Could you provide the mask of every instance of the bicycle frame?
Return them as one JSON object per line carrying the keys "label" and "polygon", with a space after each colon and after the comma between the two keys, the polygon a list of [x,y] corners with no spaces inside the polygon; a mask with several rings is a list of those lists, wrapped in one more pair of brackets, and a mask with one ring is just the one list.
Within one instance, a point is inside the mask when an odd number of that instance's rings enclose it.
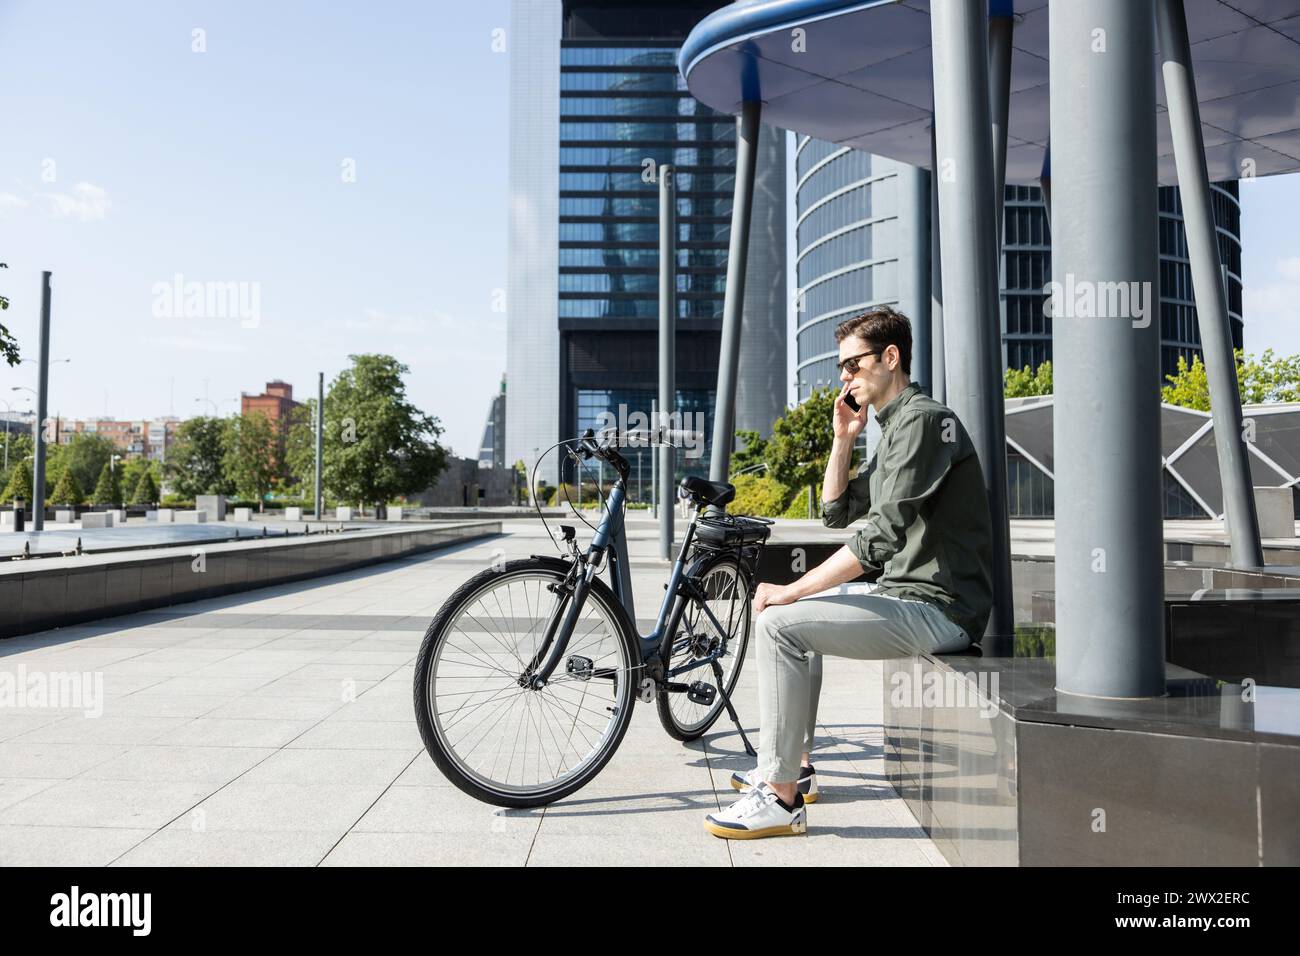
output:
{"label": "bicycle frame", "polygon": [[[605,513],[582,560],[586,572],[579,576],[571,598],[558,604],[548,623],[541,647],[531,663],[537,668],[532,678],[533,686],[543,686],[563,658],[568,642],[583,606],[592,578],[601,570],[602,558],[609,566],[610,586],[637,630],[624,519],[626,486],[621,476],[615,483],[606,502]],[[666,664],[672,654],[669,642],[685,574],[686,561],[695,532],[698,515],[694,514],[689,523],[672,568],[664,599],[661,603],[653,630],[646,636],[636,631],[642,665],[656,659]],[[664,679],[675,677],[688,670],[711,665],[717,656],[701,658],[665,674]],[[721,635],[728,633],[705,602],[701,601],[700,607]]]}

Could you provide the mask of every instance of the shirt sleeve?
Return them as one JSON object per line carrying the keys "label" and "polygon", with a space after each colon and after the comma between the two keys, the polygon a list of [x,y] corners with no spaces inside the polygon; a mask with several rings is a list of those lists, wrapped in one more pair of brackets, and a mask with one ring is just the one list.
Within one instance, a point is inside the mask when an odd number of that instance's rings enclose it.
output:
{"label": "shirt sleeve", "polygon": [[880,466],[882,473],[882,486],[878,500],[871,502],[864,527],[849,541],[848,546],[867,572],[878,572],[904,546],[907,531],[926,501],[937,489],[951,471],[959,446],[956,440],[945,440],[945,429],[941,420],[920,411],[896,420]]}
{"label": "shirt sleeve", "polygon": [[869,512],[870,500],[870,480],[874,460],[860,465],[857,473],[848,483],[837,499],[829,502],[822,500],[821,505],[822,520],[825,526],[831,528],[844,528]]}

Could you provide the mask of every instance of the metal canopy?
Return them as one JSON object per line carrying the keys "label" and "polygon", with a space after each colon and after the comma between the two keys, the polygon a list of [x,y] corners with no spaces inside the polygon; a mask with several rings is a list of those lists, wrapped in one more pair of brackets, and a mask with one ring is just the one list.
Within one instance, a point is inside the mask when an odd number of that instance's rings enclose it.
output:
{"label": "metal canopy", "polygon": [[[876,0],[854,3],[843,0],[750,0],[722,8],[700,22],[682,46],[679,63],[693,97],[722,112],[738,113],[743,100],[762,100],[764,122],[929,169],[932,80],[928,0]],[[1210,180],[1229,180],[1300,171],[1300,0],[1184,0]],[[1048,128],[1048,0],[1018,0],[1012,60],[1006,182],[1037,185],[1043,168]],[[1169,124],[1163,116],[1157,126],[1158,176],[1161,184],[1177,184]],[[1164,113],[1164,86],[1158,79],[1156,111]]]}

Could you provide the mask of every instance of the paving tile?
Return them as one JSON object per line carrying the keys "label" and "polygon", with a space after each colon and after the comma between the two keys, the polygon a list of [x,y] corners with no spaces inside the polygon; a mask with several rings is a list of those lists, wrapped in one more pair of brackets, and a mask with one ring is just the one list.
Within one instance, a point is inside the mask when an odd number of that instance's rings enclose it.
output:
{"label": "paving tile", "polygon": [[148,866],[152,867],[189,866],[213,867],[232,866],[303,867],[316,865],[337,841],[332,833],[303,832],[257,832],[254,839],[242,831],[166,829],[153,834],[116,860],[113,866]]}
{"label": "paving tile", "polygon": [[58,826],[14,826],[0,825],[0,867],[34,867],[105,866],[151,834],[152,830],[127,828]]}

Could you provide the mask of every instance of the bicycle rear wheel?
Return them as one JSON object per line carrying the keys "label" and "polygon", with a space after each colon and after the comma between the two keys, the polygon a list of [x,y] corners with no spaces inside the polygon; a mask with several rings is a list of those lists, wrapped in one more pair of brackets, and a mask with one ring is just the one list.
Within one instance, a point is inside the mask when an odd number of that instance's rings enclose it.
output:
{"label": "bicycle rear wheel", "polygon": [[[657,700],[661,723],[670,736],[681,741],[697,740],[713,725],[725,708],[722,688],[730,695],[737,684],[747,647],[751,609],[749,600],[750,582],[748,574],[731,554],[720,554],[704,563],[694,575],[702,596],[686,599],[674,638],[667,670],[680,672],[669,681],[688,684],[699,680],[718,689],[711,705],[692,702],[685,693],[660,693]],[[721,682],[711,664],[693,664],[716,655],[722,674]],[[712,618],[704,610],[707,605]]]}
{"label": "bicycle rear wheel", "polygon": [[597,775],[618,747],[630,721],[641,665],[638,645],[612,592],[598,579],[593,580],[560,665],[544,688],[530,686],[531,664],[545,655],[542,643],[550,617],[572,598],[556,588],[564,582],[568,565],[554,559],[536,558],[509,562],[501,569],[481,572],[454,593],[430,625],[417,656],[414,684],[416,718],[426,749],[443,774],[461,790],[482,801],[505,807],[532,807],[550,803],[579,789]]}

